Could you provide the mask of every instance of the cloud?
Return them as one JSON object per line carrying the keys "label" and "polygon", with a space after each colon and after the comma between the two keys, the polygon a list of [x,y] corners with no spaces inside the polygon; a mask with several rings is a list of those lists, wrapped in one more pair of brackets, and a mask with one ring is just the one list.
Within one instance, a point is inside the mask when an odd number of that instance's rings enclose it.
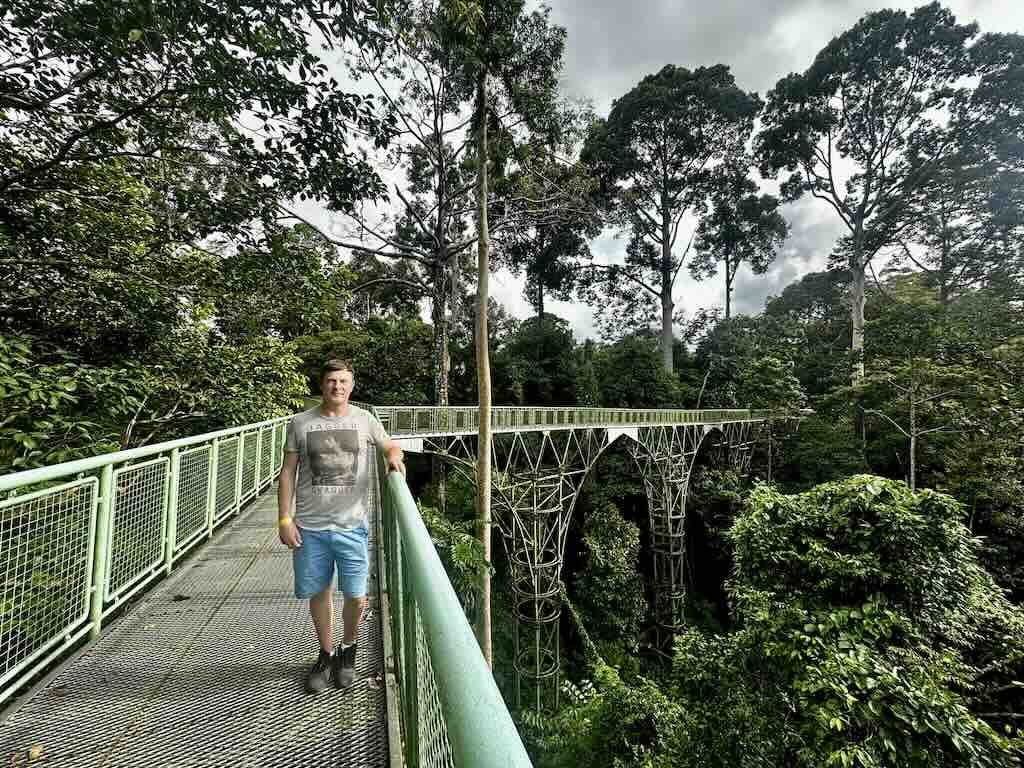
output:
{"label": "cloud", "polygon": [[[607,114],[613,100],[623,95],[644,77],[670,63],[693,68],[721,63],[729,65],[740,87],[765,95],[787,73],[805,70],[826,44],[868,12],[889,6],[911,10],[926,0],[758,0],[718,0],[715,4],[697,0],[649,0],[641,3],[622,0],[550,0],[552,21],[568,29],[561,86],[566,97],[591,99],[599,114]],[[761,312],[765,300],[808,272],[822,269],[837,237],[843,233],[843,226],[824,203],[807,198],[783,208],[792,230],[781,254],[765,275],[754,275],[744,268],[737,274],[732,305],[737,313]],[[1024,32],[1024,3],[1019,0],[952,0],[945,2],[962,24],[977,19],[983,32]],[[676,306],[689,316],[701,308],[724,305],[723,277],[695,282],[684,268],[676,285]],[[492,295],[518,317],[528,317],[533,312],[523,296],[524,279],[501,270],[492,277]],[[592,308],[579,303],[549,301],[548,310],[568,320],[578,340],[596,335]],[[627,240],[606,232],[590,244],[597,259],[604,263],[622,262]],[[311,206],[301,206],[302,213],[337,235],[340,219]],[[331,69],[348,81],[339,60]],[[389,174],[388,183],[401,182],[395,174]],[[765,184],[766,191],[774,191],[774,184]]]}

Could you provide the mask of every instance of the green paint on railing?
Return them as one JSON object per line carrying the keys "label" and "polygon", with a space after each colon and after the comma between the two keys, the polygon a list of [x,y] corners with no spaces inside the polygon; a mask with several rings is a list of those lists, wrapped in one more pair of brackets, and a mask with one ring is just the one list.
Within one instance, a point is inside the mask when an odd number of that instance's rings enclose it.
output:
{"label": "green paint on railing", "polygon": [[[514,723],[480,649],[404,479],[393,471],[384,482],[383,510],[390,537],[400,538],[400,547],[392,545],[389,549],[401,552],[402,613],[405,619],[400,642],[411,643],[399,656],[404,659],[426,650],[440,702],[443,724],[455,766],[462,768],[527,768],[532,765]],[[409,706],[405,725],[407,744],[418,744],[417,765],[445,764],[444,755],[437,755],[437,761],[422,758],[425,734],[419,733],[424,714]],[[409,629],[412,611],[417,611],[427,648],[417,649],[419,644]],[[403,691],[411,691],[408,668],[417,666],[414,661],[405,667]],[[418,689],[415,706],[420,708]],[[394,596],[392,605],[400,601]]]}

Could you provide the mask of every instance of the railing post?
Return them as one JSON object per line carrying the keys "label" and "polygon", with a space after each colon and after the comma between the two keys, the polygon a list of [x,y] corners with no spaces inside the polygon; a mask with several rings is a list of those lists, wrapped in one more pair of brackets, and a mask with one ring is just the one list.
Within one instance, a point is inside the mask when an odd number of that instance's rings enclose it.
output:
{"label": "railing post", "polygon": [[235,482],[236,489],[235,498],[235,514],[239,511],[241,506],[242,486],[242,482],[245,454],[245,444],[246,432],[241,432],[238,436],[238,444],[236,465]]}
{"label": "railing post", "polygon": [[164,553],[166,574],[170,574],[173,568],[174,555],[177,531],[177,518],[179,487],[180,457],[180,448],[175,448],[171,451],[169,486],[166,497],[164,515],[165,544]]}
{"label": "railing post", "polygon": [[207,538],[212,538],[216,512],[218,473],[219,475],[219,438],[214,438],[211,447],[210,471],[208,485],[207,512],[206,520]]}
{"label": "railing post", "polygon": [[103,467],[100,482],[100,496],[99,500],[93,565],[92,584],[89,618],[91,626],[90,639],[97,639],[101,629],[107,567],[109,556],[108,539],[110,535],[112,504],[114,491],[113,482],[113,464],[108,464]]}
{"label": "railing post", "polygon": [[258,495],[261,489],[263,477],[261,477],[262,467],[262,459],[263,427],[256,429],[257,444],[256,442],[255,467],[255,495]]}

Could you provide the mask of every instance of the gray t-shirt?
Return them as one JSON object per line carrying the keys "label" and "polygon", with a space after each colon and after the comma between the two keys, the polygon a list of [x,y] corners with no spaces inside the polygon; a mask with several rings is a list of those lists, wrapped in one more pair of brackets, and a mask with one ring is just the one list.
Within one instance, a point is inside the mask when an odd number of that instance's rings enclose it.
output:
{"label": "gray t-shirt", "polygon": [[327,417],[320,414],[319,406],[295,415],[288,424],[285,451],[299,454],[296,485],[295,522],[300,527],[313,530],[351,530],[361,526],[368,527],[366,502],[370,473],[369,463],[377,457],[367,443],[381,447],[389,439],[378,419],[365,410],[349,403],[347,416]]}

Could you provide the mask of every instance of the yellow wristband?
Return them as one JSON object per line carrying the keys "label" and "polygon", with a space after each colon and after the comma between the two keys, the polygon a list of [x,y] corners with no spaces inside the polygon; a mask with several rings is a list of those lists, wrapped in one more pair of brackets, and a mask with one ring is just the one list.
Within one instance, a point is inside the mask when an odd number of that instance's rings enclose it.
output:
{"label": "yellow wristband", "polygon": [[286,525],[292,522],[292,518],[290,517],[287,516],[279,518],[278,522],[280,526]]}

